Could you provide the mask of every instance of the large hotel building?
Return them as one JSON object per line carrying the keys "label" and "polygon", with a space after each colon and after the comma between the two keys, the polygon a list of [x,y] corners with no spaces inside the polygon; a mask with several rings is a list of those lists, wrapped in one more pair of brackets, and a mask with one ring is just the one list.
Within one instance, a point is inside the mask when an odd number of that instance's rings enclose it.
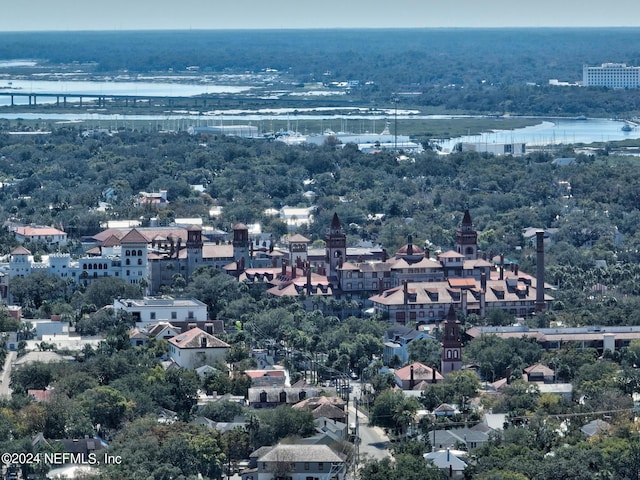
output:
{"label": "large hotel building", "polygon": [[640,87],[640,67],[617,63],[605,63],[600,66],[593,66],[583,65],[583,86],[600,86],[612,88],[636,88]]}

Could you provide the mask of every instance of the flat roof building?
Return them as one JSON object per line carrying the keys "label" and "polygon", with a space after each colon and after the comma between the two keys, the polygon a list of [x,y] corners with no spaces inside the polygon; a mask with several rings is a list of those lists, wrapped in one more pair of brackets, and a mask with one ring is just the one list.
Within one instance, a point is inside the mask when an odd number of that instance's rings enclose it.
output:
{"label": "flat roof building", "polygon": [[583,86],[599,86],[613,88],[636,88],[640,87],[640,67],[634,66],[628,66],[623,63],[604,63],[599,66],[593,66],[583,65]]}

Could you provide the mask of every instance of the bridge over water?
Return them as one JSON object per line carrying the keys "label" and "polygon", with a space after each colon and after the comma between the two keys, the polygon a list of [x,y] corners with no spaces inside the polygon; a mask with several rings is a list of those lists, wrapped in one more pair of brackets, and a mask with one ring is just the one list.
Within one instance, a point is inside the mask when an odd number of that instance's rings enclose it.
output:
{"label": "bridge over water", "polygon": [[[219,103],[222,99],[229,100],[229,95],[170,96],[146,95],[129,95],[113,94],[91,93],[78,93],[66,92],[62,93],[6,92],[0,91],[0,98],[5,97],[10,97],[10,106],[23,106],[25,105],[34,106],[38,105],[38,99],[50,99],[55,98],[55,102],[44,102],[49,105],[54,104],[59,107],[66,107],[68,102],[74,101],[82,107],[84,101],[89,101],[93,105],[100,107],[106,107],[108,103],[112,104],[117,103],[121,105],[134,107],[138,104],[142,104],[151,105],[155,102],[162,102],[168,106],[179,104],[191,103],[195,106],[199,106],[206,107],[209,102],[209,105]],[[19,98],[25,99],[28,101],[16,103]]]}

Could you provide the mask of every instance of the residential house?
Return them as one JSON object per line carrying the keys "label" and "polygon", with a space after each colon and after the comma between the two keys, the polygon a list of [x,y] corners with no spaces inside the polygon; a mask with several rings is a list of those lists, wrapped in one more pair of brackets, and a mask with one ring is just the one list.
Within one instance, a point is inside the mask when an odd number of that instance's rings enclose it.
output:
{"label": "residential house", "polygon": [[441,450],[454,449],[469,451],[481,447],[489,441],[489,434],[478,429],[465,427],[463,428],[457,428],[446,430],[437,430],[429,434],[429,439],[432,443],[434,449]]}
{"label": "residential house", "polygon": [[599,419],[596,419],[582,426],[580,430],[585,436],[589,437],[593,437],[597,435],[604,435],[609,434],[612,430],[611,424],[603,420]]}
{"label": "residential house", "polygon": [[524,376],[525,380],[529,382],[544,383],[553,383],[555,380],[555,374],[554,370],[545,365],[537,363],[524,369]]}
{"label": "residential house", "polygon": [[385,365],[389,365],[391,361],[396,356],[399,360],[401,365],[405,365],[409,360],[409,346],[414,340],[429,339],[435,339],[425,331],[400,325],[396,325],[386,331],[384,335],[384,344],[383,361]]}
{"label": "residential house", "polygon": [[129,332],[129,339],[132,347],[143,346],[147,344],[149,337],[146,333],[141,331],[137,328],[133,327]]}
{"label": "residential house", "polygon": [[403,390],[414,390],[416,386],[422,382],[426,384],[438,383],[444,380],[444,377],[436,370],[419,362],[415,362],[395,371],[394,377],[395,375],[396,384]]}
{"label": "residential house", "polygon": [[336,396],[332,397],[326,396],[322,396],[318,397],[311,397],[294,404],[292,408],[302,410],[310,410],[314,418],[326,418],[333,420],[342,421],[347,417],[345,401],[341,398]]}
{"label": "residential house", "polygon": [[467,463],[460,458],[464,458],[462,454],[463,452],[453,452],[448,449],[423,454],[425,461],[434,465],[442,471],[445,477],[455,479],[464,477],[464,471],[467,467]]}
{"label": "residential house", "polygon": [[327,445],[280,444],[271,448],[257,458],[257,468],[253,471],[248,472],[242,471],[242,480],[275,480],[279,479],[298,480],[318,479],[335,480],[345,480],[347,466],[345,458],[335,452]]}
{"label": "residential house", "polygon": [[168,340],[169,346],[169,358],[176,364],[181,367],[189,369],[195,369],[206,364],[210,365],[219,362],[224,362],[228,349],[229,351],[230,345],[197,327],[195,327]]}
{"label": "residential house", "polygon": [[[327,389],[310,385],[295,385],[291,387],[249,387],[248,392],[247,405],[253,408],[270,408],[282,405],[293,405],[309,397],[321,396],[320,394],[327,391]],[[333,392],[335,395],[335,388]]]}
{"label": "residential house", "polygon": [[287,381],[287,378],[284,370],[268,369],[270,370],[246,370],[244,373],[251,378],[251,387],[284,387]]}

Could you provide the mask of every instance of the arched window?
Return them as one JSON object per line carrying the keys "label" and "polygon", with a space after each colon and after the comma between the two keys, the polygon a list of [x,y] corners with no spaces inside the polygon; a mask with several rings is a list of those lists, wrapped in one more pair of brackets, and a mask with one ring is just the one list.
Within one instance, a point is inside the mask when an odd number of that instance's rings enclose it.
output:
{"label": "arched window", "polygon": [[138,250],[138,256],[142,256],[142,250]]}
{"label": "arched window", "polygon": [[131,256],[136,256],[136,250],[132,250],[131,252]]}
{"label": "arched window", "polygon": [[128,250],[126,250],[125,253],[126,256],[130,256],[130,251]]}
{"label": "arched window", "polygon": [[455,349],[453,353],[454,359],[457,359],[458,357],[458,351],[456,350]]}
{"label": "arched window", "polygon": [[92,268],[92,264],[88,264],[88,269],[91,270]]}
{"label": "arched window", "polygon": [[286,403],[287,399],[287,395],[285,391],[281,391],[279,395],[279,402],[282,403]]}
{"label": "arched window", "polygon": [[138,260],[138,265],[142,265],[142,260],[140,257]]}
{"label": "arched window", "polygon": [[264,391],[263,390],[260,394],[260,403],[266,403],[267,401],[267,393]]}
{"label": "arched window", "polygon": [[446,354],[447,358],[447,359],[451,359],[452,358],[452,354],[451,350],[447,350]]}

